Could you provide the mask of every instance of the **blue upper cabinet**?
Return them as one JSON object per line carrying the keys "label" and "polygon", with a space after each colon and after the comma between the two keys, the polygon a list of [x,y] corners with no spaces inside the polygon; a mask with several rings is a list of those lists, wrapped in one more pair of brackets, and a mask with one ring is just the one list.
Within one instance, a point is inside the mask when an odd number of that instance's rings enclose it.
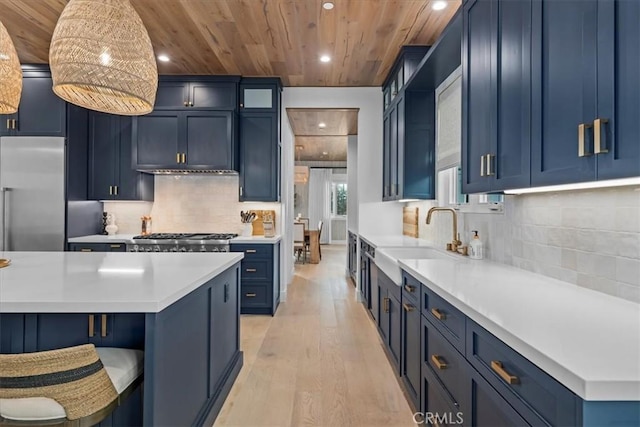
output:
{"label": "blue upper cabinet", "polygon": [[533,84],[531,182],[533,186],[589,181],[596,179],[596,163],[593,154],[592,125],[597,113],[597,50],[598,2],[591,0],[568,0],[564,1],[538,1],[533,4],[533,43],[532,56]]}
{"label": "blue upper cabinet", "polygon": [[530,62],[532,23],[532,0],[500,2],[496,0],[473,0],[466,3],[463,8],[463,130],[462,134],[463,188],[464,193],[500,191],[509,188],[525,187],[529,185],[530,168],[531,112],[531,66]]}
{"label": "blue upper cabinet", "polygon": [[281,84],[279,79],[269,78],[247,78],[240,81],[239,145],[239,169],[240,178],[239,201],[280,201],[280,106]]}
{"label": "blue upper cabinet", "polygon": [[154,110],[178,110],[186,108],[205,109],[236,110],[237,106],[237,89],[238,77],[211,77],[197,76],[186,78],[182,76],[162,76],[159,82]]}
{"label": "blue upper cabinet", "polygon": [[132,118],[95,112],[90,112],[89,117],[89,179],[88,198],[92,200],[153,200],[153,176],[133,170],[131,161]]}
{"label": "blue upper cabinet", "polygon": [[50,73],[45,66],[39,66],[23,65],[23,88],[18,112],[13,115],[0,115],[0,136],[66,136],[66,103],[53,92]]}
{"label": "blue upper cabinet", "polygon": [[598,6],[598,85],[597,122],[592,126],[596,143],[600,139],[594,148],[597,158],[597,169],[598,179],[607,179],[640,176],[640,144],[638,140],[638,124],[640,120],[640,32],[640,3],[636,0],[619,0],[615,1],[601,1]]}

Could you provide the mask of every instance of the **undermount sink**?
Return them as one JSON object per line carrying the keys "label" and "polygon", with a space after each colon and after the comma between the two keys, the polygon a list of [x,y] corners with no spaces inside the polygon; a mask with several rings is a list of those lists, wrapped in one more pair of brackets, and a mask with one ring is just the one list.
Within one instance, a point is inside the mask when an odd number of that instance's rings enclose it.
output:
{"label": "undermount sink", "polygon": [[395,283],[400,286],[402,282],[401,269],[398,263],[398,259],[450,259],[456,256],[436,249],[432,247],[401,247],[397,248],[382,248],[376,249],[375,256],[375,265],[382,271]]}

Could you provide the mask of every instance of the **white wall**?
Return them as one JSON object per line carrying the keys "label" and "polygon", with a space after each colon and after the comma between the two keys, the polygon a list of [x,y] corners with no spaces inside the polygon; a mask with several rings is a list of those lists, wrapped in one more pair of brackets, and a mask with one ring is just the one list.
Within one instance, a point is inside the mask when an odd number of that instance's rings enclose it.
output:
{"label": "white wall", "polygon": [[[359,108],[358,118],[357,159],[356,171],[357,175],[358,207],[357,229],[362,233],[377,234],[400,234],[402,227],[401,218],[402,206],[397,203],[382,203],[382,125],[383,103],[382,93],[380,87],[356,87],[340,88],[318,87],[288,87],[283,89],[282,100],[282,151],[283,155],[282,170],[282,189],[284,236],[283,242],[284,254],[293,254],[292,231],[292,223],[294,215],[293,196],[294,137],[288,121],[286,108]],[[285,255],[283,270],[284,287],[281,292],[286,296],[286,285],[291,282],[293,275],[293,258]]]}
{"label": "white wall", "polygon": [[348,136],[347,149],[347,187],[348,191],[347,210],[347,229],[355,233],[358,233],[358,215],[359,201],[357,184],[358,186],[358,170],[357,166],[358,160],[358,135]]}

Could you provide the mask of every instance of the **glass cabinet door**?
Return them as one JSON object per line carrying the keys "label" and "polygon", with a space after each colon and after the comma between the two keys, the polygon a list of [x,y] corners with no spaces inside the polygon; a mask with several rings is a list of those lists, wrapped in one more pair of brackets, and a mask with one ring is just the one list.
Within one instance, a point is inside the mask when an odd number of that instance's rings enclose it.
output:
{"label": "glass cabinet door", "polygon": [[273,108],[273,90],[269,88],[243,88],[243,108],[246,109],[269,109]]}

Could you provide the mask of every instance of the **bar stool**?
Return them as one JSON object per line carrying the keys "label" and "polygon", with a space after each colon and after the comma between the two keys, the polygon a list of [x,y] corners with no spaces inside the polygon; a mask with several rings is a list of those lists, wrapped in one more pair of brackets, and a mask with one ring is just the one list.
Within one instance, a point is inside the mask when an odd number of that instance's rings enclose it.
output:
{"label": "bar stool", "polygon": [[32,426],[79,427],[95,425],[103,420],[112,412],[139,386],[143,379],[144,353],[140,350],[104,347],[96,348],[92,343],[78,346],[40,352],[16,354],[0,354],[0,427],[13,426],[17,427]]}

